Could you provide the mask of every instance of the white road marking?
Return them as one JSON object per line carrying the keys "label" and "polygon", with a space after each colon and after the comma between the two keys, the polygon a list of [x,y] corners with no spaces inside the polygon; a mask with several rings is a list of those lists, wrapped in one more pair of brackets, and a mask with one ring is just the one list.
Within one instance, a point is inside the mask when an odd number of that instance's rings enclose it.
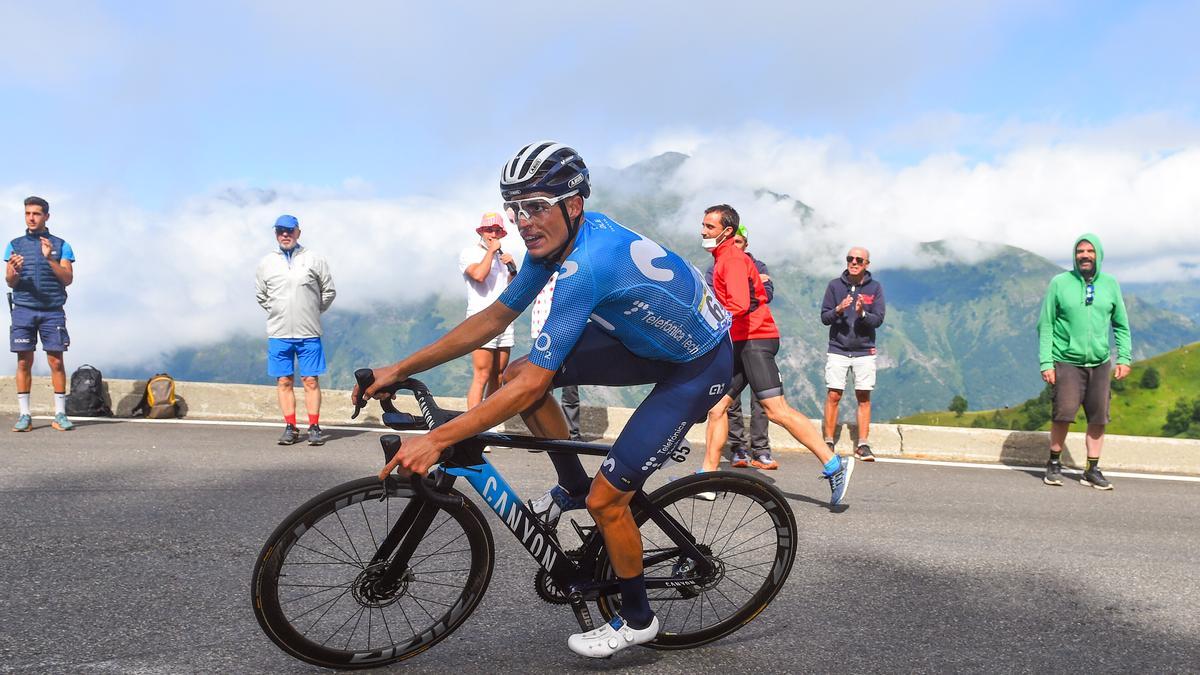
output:
{"label": "white road marking", "polygon": [[[281,426],[281,422],[232,421],[217,420],[173,419],[156,420],[139,418],[71,417],[73,421],[116,423],[167,424],[277,428]],[[902,458],[876,457],[876,462],[993,470],[1024,471],[1044,469],[1043,465],[1013,465]],[[1105,476],[1200,483],[1200,477],[1171,474],[1158,474],[1104,470]],[[322,426],[322,430],[357,431],[364,432],[414,434],[423,432],[399,432],[385,427],[365,426]],[[1063,474],[1081,475],[1082,471],[1064,467]],[[53,420],[53,416],[33,416],[33,419],[46,420]]]}

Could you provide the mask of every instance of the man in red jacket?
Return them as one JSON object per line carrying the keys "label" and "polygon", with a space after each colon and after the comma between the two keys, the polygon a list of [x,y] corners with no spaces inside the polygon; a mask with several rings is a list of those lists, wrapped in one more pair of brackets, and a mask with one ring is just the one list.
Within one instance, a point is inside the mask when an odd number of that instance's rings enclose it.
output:
{"label": "man in red jacket", "polygon": [[[770,421],[783,427],[818,458],[823,466],[823,477],[830,481],[832,506],[841,504],[845,496],[853,469],[854,458],[841,458],[823,443],[821,433],[808,419],[790,406],[784,398],[782,381],[775,361],[780,334],[768,307],[766,293],[754,261],[733,243],[740,221],[737,211],[726,203],[706,208],[701,231],[703,244],[714,256],[713,288],[717,299],[733,317],[730,334],[734,347],[734,367],[732,380],[723,397],[708,413],[706,436],[707,448],[702,471],[716,470],[728,435],[727,409],[747,385],[763,407]],[[774,469],[779,466],[773,460],[759,468]]]}

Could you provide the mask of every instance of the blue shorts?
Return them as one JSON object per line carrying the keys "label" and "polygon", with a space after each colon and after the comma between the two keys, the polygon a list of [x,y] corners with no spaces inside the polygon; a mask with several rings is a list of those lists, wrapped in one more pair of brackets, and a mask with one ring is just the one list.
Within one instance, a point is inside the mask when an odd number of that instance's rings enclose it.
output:
{"label": "blue shorts", "polygon": [[320,336],[310,338],[268,338],[268,348],[267,367],[268,375],[275,378],[294,376],[294,360],[298,360],[300,377],[319,376],[327,370]]}
{"label": "blue shorts", "polygon": [[637,408],[615,442],[610,453],[601,465],[601,471],[613,486],[622,491],[636,490],[675,453],[688,430],[706,415],[725,393],[732,376],[734,347],[727,336],[706,353],[687,363],[675,363],[636,356],[615,339],[590,322],[554,378],[553,387],[580,385],[622,386],[656,384],[649,395]]}
{"label": "blue shorts", "polygon": [[66,326],[65,311],[61,308],[54,310],[38,310],[15,305],[11,311],[10,348],[12,352],[29,352],[35,350],[40,336],[44,352],[60,352],[67,351],[70,341]]}

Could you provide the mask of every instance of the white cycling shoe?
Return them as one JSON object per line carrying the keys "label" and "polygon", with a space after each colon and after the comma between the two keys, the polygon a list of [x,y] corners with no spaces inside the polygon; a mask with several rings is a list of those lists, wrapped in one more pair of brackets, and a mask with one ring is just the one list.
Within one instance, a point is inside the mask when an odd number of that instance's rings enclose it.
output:
{"label": "white cycling shoe", "polygon": [[606,658],[627,647],[652,641],[660,631],[660,623],[655,615],[649,626],[641,630],[630,627],[620,615],[616,615],[610,622],[601,627],[588,632],[571,635],[568,639],[568,647],[578,655],[593,658]]}

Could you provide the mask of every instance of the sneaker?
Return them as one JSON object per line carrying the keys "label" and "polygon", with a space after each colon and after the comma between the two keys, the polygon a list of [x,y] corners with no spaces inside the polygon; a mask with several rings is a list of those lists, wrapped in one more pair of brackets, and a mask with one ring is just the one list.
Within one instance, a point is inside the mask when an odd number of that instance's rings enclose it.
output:
{"label": "sneaker", "polygon": [[1043,481],[1046,485],[1059,486],[1063,484],[1061,469],[1061,462],[1048,461],[1045,470]]}
{"label": "sneaker", "polygon": [[32,422],[31,415],[26,414],[24,415],[20,415],[17,420],[12,429],[13,432],[27,432],[32,430]]}
{"label": "sneaker", "polygon": [[840,463],[840,467],[831,474],[822,473],[822,477],[830,482],[831,494],[831,499],[830,504],[834,506],[839,505],[842,503],[847,492],[849,483],[854,467],[854,458],[839,457]]}
{"label": "sneaker", "polygon": [[750,463],[751,466],[758,469],[767,470],[775,470],[779,467],[778,462],[774,460],[769,452],[765,452],[763,453],[756,453]]}
{"label": "sneaker", "polygon": [[70,431],[76,427],[68,418],[65,413],[57,413],[54,418],[51,425],[55,429],[61,431]]}
{"label": "sneaker", "polygon": [[299,431],[294,424],[287,424],[282,434],[278,440],[278,445],[289,445],[297,443],[300,439]]}
{"label": "sneaker", "polygon": [[555,485],[547,493],[537,500],[528,500],[527,505],[534,516],[552,528],[556,528],[560,517],[564,512],[586,508],[586,497],[573,497],[561,486]]}
{"label": "sneaker", "polygon": [[627,647],[646,643],[654,639],[659,632],[660,626],[659,620],[655,616],[649,625],[642,629],[635,629],[629,626],[620,615],[616,615],[610,622],[601,627],[591,631],[571,635],[568,639],[568,647],[578,655],[593,658],[606,658]]}
{"label": "sneaker", "polygon": [[314,424],[308,428],[308,444],[311,446],[321,446],[326,442],[326,438],[319,426]]}
{"label": "sneaker", "polygon": [[1112,483],[1104,477],[1098,467],[1087,470],[1085,470],[1080,480],[1081,485],[1089,485],[1100,490],[1109,490],[1113,489]]}
{"label": "sneaker", "polygon": [[865,443],[861,443],[855,448],[854,455],[858,460],[866,462],[875,462],[875,457],[869,445]]}
{"label": "sneaker", "polygon": [[[706,501],[712,502],[716,500],[716,493],[712,491],[707,491],[703,492],[695,493],[694,498]],[[700,474],[705,472],[702,470],[698,470],[695,474]]]}
{"label": "sneaker", "polygon": [[749,468],[751,459],[749,453],[743,449],[739,449],[732,453],[730,462],[732,467],[737,468]]}

